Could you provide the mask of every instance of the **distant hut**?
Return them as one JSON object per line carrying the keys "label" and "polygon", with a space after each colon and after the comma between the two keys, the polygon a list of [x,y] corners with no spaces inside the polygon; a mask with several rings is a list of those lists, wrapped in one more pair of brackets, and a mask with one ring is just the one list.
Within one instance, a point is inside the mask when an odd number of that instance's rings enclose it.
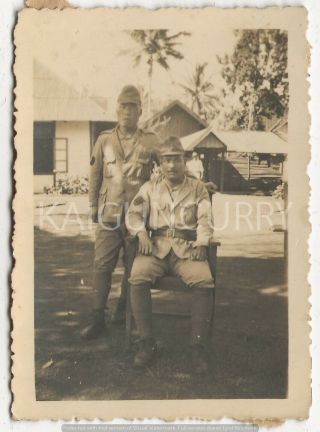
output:
{"label": "distant hut", "polygon": [[195,151],[203,156],[204,172],[204,181],[213,181],[218,186],[221,191],[224,189],[224,157],[227,147],[217,135],[213,131],[210,126],[205,129],[181,138],[182,145],[185,151],[190,154],[191,152]]}
{"label": "distant hut", "polygon": [[283,164],[288,150],[286,138],[287,130],[287,119],[276,120],[271,126],[269,131],[218,131],[208,124],[179,100],[175,100],[145,122],[144,126],[154,128],[162,138],[172,135],[179,136],[188,157],[195,150],[202,158],[204,169],[204,181],[212,181],[218,186],[220,191],[247,191],[256,180],[263,182],[264,179],[280,181],[283,170]]}
{"label": "distant hut", "polygon": [[207,128],[208,124],[179,100],[175,100],[154,115],[143,124],[145,125],[143,126],[153,128],[163,139],[171,135],[182,137],[189,135],[193,133]]}
{"label": "distant hut", "polygon": [[217,134],[220,139],[227,147],[227,159],[225,163],[225,190],[233,191],[242,190],[248,190],[252,184],[262,185],[263,181],[271,183],[272,181],[276,182],[281,180],[283,169],[283,164],[286,158],[288,151],[288,145],[287,141],[274,132],[268,131],[218,131]]}
{"label": "distant hut", "polygon": [[145,126],[153,128],[160,136],[163,139],[171,135],[180,137],[183,146],[186,152],[187,157],[191,155],[192,151],[196,151],[203,157],[204,171],[204,179],[207,181],[213,181],[223,189],[223,165],[221,162],[221,158],[223,159],[226,146],[214,134],[206,122],[179,100],[175,100],[168,105],[145,122]]}

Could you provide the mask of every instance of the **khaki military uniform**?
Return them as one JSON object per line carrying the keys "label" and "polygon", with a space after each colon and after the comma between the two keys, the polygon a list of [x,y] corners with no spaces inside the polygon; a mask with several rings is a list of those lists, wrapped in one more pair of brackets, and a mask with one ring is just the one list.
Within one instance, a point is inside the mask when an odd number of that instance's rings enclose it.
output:
{"label": "khaki military uniform", "polygon": [[[139,285],[147,283],[154,283],[156,279],[161,277],[168,273],[172,273],[182,278],[185,283],[191,287],[206,288],[213,288],[214,284],[209,266],[207,261],[194,261],[190,259],[191,250],[196,246],[207,246],[213,234],[212,210],[208,193],[202,181],[186,176],[182,184],[173,189],[169,185],[165,178],[145,183],[133,200],[129,208],[126,219],[127,228],[132,235],[136,235],[140,231],[150,230],[156,234],[152,237],[153,247],[152,256],[145,256],[139,255],[135,259],[131,273],[130,281],[131,285]],[[175,237],[175,230],[186,233],[195,234],[195,240],[191,241],[183,238]]]}
{"label": "khaki military uniform", "polygon": [[122,137],[118,127],[100,134],[92,152],[89,188],[89,201],[92,206],[98,206],[99,212],[99,223],[96,230],[95,257],[94,267],[96,272],[109,272],[114,269],[120,249],[123,245],[125,232],[124,221],[124,215],[132,199],[143,184],[150,178],[154,164],[158,162],[158,155],[159,141],[154,132],[140,129],[126,142],[126,137]]}

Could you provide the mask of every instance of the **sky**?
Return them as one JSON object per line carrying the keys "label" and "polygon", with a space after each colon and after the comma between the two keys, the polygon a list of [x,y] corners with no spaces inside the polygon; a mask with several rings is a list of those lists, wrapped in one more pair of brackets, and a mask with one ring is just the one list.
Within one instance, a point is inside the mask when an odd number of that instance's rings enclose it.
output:
{"label": "sky", "polygon": [[[139,67],[134,67],[132,53],[137,46],[125,29],[110,28],[103,19],[94,21],[93,25],[64,25],[61,19],[58,27],[54,19],[48,19],[44,24],[42,19],[37,28],[32,49],[35,58],[80,92],[86,92],[91,96],[107,97],[110,105],[110,109],[114,110],[117,96],[123,86],[127,84],[140,85],[147,87],[147,67],[144,61]],[[202,26],[200,22],[196,22],[186,28],[181,28],[181,24],[176,27],[167,27],[172,33],[184,30],[190,32],[191,36],[182,37],[180,49],[184,55],[184,60],[171,59],[169,72],[156,65],[154,69],[152,91],[153,98],[160,100],[182,98],[182,88],[176,83],[186,83],[197,63],[208,62],[207,73],[216,87],[221,87],[222,83],[219,64],[216,57],[232,52],[235,41],[233,30]]]}

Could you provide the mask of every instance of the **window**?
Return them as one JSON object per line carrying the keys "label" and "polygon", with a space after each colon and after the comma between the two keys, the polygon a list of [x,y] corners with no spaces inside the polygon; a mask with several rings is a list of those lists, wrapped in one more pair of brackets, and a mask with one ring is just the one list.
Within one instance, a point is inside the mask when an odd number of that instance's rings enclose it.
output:
{"label": "window", "polygon": [[55,126],[55,122],[34,122],[34,133],[33,137],[34,145],[34,163],[33,161],[34,169],[34,174],[52,174],[54,167],[54,146]]}
{"label": "window", "polygon": [[55,143],[55,171],[59,173],[67,173],[68,171],[68,139],[66,138],[56,138]]}

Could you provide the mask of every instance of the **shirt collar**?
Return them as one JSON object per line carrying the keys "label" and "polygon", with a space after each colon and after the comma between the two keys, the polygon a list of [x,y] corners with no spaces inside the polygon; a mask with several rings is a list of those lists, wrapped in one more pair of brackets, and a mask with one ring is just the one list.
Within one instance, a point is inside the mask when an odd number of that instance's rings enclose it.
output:
{"label": "shirt collar", "polygon": [[122,139],[127,140],[136,138],[137,134],[138,134],[139,128],[137,128],[135,132],[131,135],[127,134],[129,135],[124,135],[121,133],[119,125],[116,126],[117,132],[118,134],[120,139]]}
{"label": "shirt collar", "polygon": [[184,177],[183,182],[179,184],[176,186],[172,187],[167,180],[165,176],[164,181],[166,185],[170,191],[176,191],[183,187],[184,187],[184,186],[186,182],[186,177],[184,174]]}

